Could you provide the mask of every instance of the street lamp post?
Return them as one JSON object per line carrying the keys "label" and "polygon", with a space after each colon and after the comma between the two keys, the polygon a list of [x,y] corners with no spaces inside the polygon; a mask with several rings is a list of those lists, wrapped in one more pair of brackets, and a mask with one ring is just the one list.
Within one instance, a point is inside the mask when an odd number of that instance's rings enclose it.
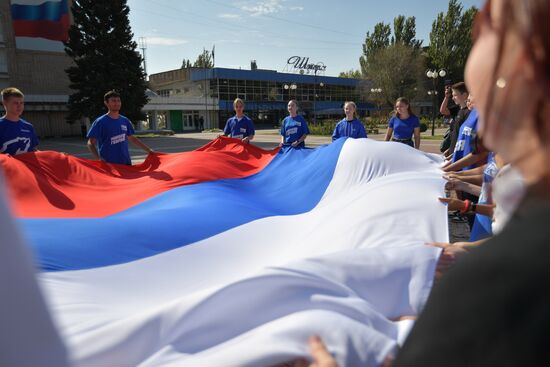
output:
{"label": "street lamp post", "polygon": [[437,102],[436,98],[438,93],[436,84],[439,77],[443,78],[448,74],[444,69],[436,70],[432,70],[428,69],[426,72],[426,76],[430,79],[432,79],[432,90],[428,90],[428,95],[432,95],[432,136],[436,135],[435,134],[435,130],[436,108]]}
{"label": "street lamp post", "polygon": [[378,113],[378,117],[382,116],[381,115],[380,106],[380,99],[379,99],[381,92],[382,94],[382,89],[380,88],[371,88],[371,94],[372,92],[375,96],[376,94],[376,101]]}
{"label": "street lamp post", "polygon": [[286,90],[289,90],[289,96],[292,100],[292,95],[290,91],[295,90],[297,89],[297,85],[294,83],[290,84],[284,84],[283,88]]}
{"label": "street lamp post", "polygon": [[[316,68],[315,73],[314,89],[313,102],[313,122],[315,123],[317,122],[316,115],[316,100],[318,96],[317,95],[317,70]],[[319,86],[321,89],[324,85],[325,84],[321,82],[320,84],[319,82]]]}

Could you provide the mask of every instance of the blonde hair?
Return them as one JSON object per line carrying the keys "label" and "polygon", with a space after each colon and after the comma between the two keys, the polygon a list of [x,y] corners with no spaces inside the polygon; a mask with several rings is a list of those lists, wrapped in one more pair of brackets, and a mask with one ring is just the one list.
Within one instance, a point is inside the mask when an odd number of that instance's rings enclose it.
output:
{"label": "blonde hair", "polygon": [[355,118],[359,117],[357,115],[357,107],[355,103],[356,102],[351,101],[347,101],[345,102],[344,103],[344,107],[345,109],[346,105],[350,105],[353,106],[354,111],[353,113],[353,117]]}
{"label": "blonde hair", "polygon": [[239,104],[239,101],[242,105],[244,109],[245,104],[243,100],[240,98],[236,98],[233,103],[233,107],[235,108],[238,102]]}
{"label": "blonde hair", "polygon": [[4,89],[0,92],[2,97],[2,101],[6,101],[11,97],[16,97],[23,98],[24,96],[22,92],[18,89],[14,87],[10,87]]}

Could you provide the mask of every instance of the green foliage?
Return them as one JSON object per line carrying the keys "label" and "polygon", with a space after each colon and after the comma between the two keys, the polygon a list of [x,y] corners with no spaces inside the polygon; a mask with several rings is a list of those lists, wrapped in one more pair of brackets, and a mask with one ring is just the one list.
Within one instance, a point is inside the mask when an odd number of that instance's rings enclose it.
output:
{"label": "green foliage", "polygon": [[427,123],[422,121],[421,123],[420,121],[420,132],[424,132],[428,130],[428,125]]}
{"label": "green foliage", "polygon": [[390,39],[391,29],[389,24],[385,24],[381,22],[375,25],[373,33],[367,32],[365,42],[363,45],[363,54],[360,58],[360,64],[364,76],[365,74],[365,70],[367,66],[371,56],[379,50],[387,48],[390,44]]}
{"label": "green foliage", "polygon": [[466,61],[472,45],[471,31],[474,18],[477,12],[477,8],[472,7],[463,12],[463,6],[456,0],[449,0],[448,9],[446,13],[439,13],[436,19],[433,23],[430,35],[430,44],[428,50],[428,55],[434,68],[443,68],[447,70],[449,74],[449,78],[456,82],[463,80],[463,73]]}
{"label": "green foliage", "polygon": [[115,89],[121,94],[122,102],[122,113],[133,121],[146,118],[141,110],[148,100],[145,94],[146,88],[146,78],[142,66],[142,58],[137,51],[137,44],[132,40],[133,36],[128,19],[129,9],[126,0],[74,0],[72,4],[73,23],[69,30],[69,40],[65,45],[65,51],[73,59],[74,65],[69,67],[66,71],[70,80],[70,86],[75,92],[69,96],[69,114],[68,121],[71,122],[82,117],[94,118],[106,112],[103,102],[103,95],[109,90]]}
{"label": "green foliage", "polygon": [[360,79],[362,75],[360,70],[352,69],[349,70],[344,72],[340,72],[339,77],[344,78],[349,78]]}
{"label": "green foliage", "polygon": [[376,87],[381,89],[382,93],[371,93],[367,90],[370,99],[376,102],[389,106],[393,106],[393,104],[398,97],[406,97],[410,100],[414,100],[418,96],[423,94],[422,81],[424,80],[425,60],[418,49],[402,44],[398,43],[381,50],[372,55],[364,72]]}
{"label": "green foliage", "polygon": [[197,59],[193,65],[193,67],[204,68],[212,68],[214,67],[213,58],[212,52],[209,51],[203,48],[203,52],[199,55]]}
{"label": "green foliage", "polygon": [[370,93],[370,86],[367,87],[366,94],[370,100],[378,104],[391,106],[398,97],[406,97],[412,100],[418,95],[422,95],[425,90],[421,87],[423,83],[425,66],[425,58],[421,52],[422,40],[416,40],[416,25],[415,17],[407,17],[400,15],[394,18],[393,27],[393,37],[389,24],[380,23],[376,24],[373,33],[367,32],[366,39],[363,45],[363,54],[360,58],[361,74],[372,82],[372,86],[381,89],[381,93]]}
{"label": "green foliage", "polygon": [[416,22],[415,17],[407,17],[400,15],[394,18],[393,33],[391,37],[392,31],[390,25],[380,22],[376,24],[372,33],[367,32],[365,42],[363,45],[363,54],[360,58],[360,64],[363,75],[368,77],[367,70],[371,58],[380,51],[388,48],[393,45],[400,44],[419,50],[422,44],[422,40],[416,40]]}
{"label": "green foliage", "polygon": [[188,59],[183,58],[182,63],[182,67],[181,65],[182,70],[184,68],[188,68],[192,66],[191,61]]}
{"label": "green foliage", "polygon": [[340,121],[332,120],[324,120],[322,121],[321,121],[316,124],[312,124],[308,125],[309,130],[312,135],[319,135],[330,136],[333,134],[335,126]]}
{"label": "green foliage", "polygon": [[418,49],[420,49],[423,40],[416,40],[416,32],[415,17],[406,17],[402,15],[398,15],[394,20],[394,35],[392,38],[392,44],[401,43],[412,47]]}
{"label": "green foliage", "polygon": [[[308,125],[311,134],[314,135],[331,136],[333,133],[336,126],[340,120],[323,120],[315,124]],[[361,120],[362,123],[366,130],[368,134],[376,134],[380,132],[380,129],[384,129],[387,125],[387,120],[366,118]]]}
{"label": "green foliage", "polygon": [[[424,124],[429,128],[427,129],[431,129],[432,125],[432,119],[431,117],[423,116],[421,118],[420,116],[420,121],[421,125]],[[445,126],[444,122],[442,117],[439,117],[435,119],[435,128],[441,128]],[[422,130],[421,130],[422,132],[424,131]]]}

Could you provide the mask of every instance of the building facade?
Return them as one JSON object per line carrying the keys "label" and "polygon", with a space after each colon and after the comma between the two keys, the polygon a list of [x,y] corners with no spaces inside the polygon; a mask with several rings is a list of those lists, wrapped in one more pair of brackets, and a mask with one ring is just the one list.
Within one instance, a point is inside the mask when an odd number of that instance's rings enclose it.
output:
{"label": "building facade", "polygon": [[304,75],[297,73],[282,73],[270,70],[250,70],[219,68],[204,69],[200,68],[184,68],[150,75],[150,89],[156,93],[145,108],[154,121],[161,121],[164,127],[179,132],[189,130],[223,128],[226,120],[233,115],[233,102],[236,97],[245,100],[245,113],[252,118],[257,126],[274,127],[287,115],[287,102],[292,99],[297,100],[302,114],[311,122],[327,118],[335,118],[343,116],[343,105],[345,101],[356,101],[360,117],[367,115],[374,105],[364,102],[363,92],[367,87],[362,80],[322,76],[314,74]]}

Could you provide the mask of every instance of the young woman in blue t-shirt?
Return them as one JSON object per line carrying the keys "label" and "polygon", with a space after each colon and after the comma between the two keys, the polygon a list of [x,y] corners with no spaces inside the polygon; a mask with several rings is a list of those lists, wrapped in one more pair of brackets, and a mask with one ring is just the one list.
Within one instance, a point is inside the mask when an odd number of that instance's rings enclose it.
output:
{"label": "young woman in blue t-shirt", "polygon": [[[391,140],[403,143],[415,148],[419,150],[420,142],[420,122],[417,116],[413,114],[408,99],[401,97],[396,100],[395,107],[395,115],[388,121],[388,127],[385,139],[387,141]],[[414,145],[412,139],[414,134]]]}
{"label": "young woman in blue t-shirt", "polygon": [[281,137],[281,141],[280,146],[290,146],[293,148],[301,148],[305,147],[305,139],[309,133],[309,129],[306,120],[301,116],[297,114],[298,108],[297,102],[294,100],[290,100],[287,107],[289,114],[282,122],[280,131]]}
{"label": "young woman in blue t-shirt", "polygon": [[344,104],[344,112],[346,117],[339,122],[335,127],[332,137],[332,142],[342,137],[359,138],[367,138],[367,134],[365,129],[361,121],[357,118],[356,109],[356,104],[351,101],[346,101]]}

